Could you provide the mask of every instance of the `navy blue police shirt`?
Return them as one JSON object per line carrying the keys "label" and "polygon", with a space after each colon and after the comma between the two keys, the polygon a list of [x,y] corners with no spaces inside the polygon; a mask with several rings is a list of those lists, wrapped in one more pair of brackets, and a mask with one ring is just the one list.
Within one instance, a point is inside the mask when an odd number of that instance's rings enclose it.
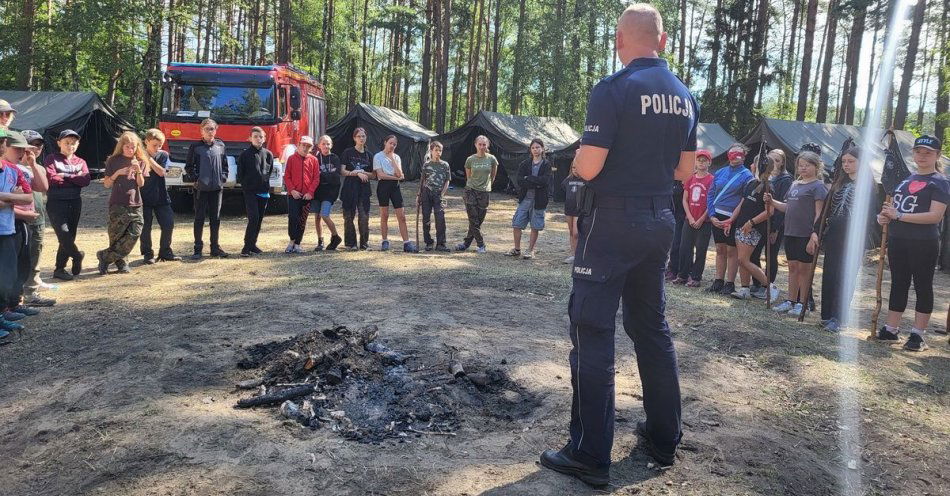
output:
{"label": "navy blue police shirt", "polygon": [[695,151],[697,147],[697,125],[699,121],[699,105],[687,88],[669,69],[666,60],[658,58],[637,58],[624,68],[600,81],[591,92],[582,144],[609,149],[603,169],[587,186],[597,194],[608,196],[651,196],[672,194],[674,173],[683,151]]}

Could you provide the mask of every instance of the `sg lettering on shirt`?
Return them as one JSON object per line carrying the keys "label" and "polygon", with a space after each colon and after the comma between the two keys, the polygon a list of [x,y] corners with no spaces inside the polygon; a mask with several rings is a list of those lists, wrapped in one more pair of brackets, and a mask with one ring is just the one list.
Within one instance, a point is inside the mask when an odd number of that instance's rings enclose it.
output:
{"label": "sg lettering on shirt", "polygon": [[694,112],[690,101],[677,95],[663,94],[654,94],[650,95],[641,95],[641,115],[648,115],[648,111],[654,115],[665,114],[677,115],[688,118],[693,116]]}
{"label": "sg lettering on shirt", "polygon": [[915,213],[918,203],[918,195],[905,195],[901,193],[896,193],[893,197],[893,202],[894,208],[903,213]]}

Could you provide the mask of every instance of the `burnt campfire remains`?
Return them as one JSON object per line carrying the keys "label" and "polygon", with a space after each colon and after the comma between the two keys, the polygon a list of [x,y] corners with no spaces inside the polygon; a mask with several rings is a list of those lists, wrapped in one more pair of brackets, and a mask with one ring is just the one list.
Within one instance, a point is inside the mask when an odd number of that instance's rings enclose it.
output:
{"label": "burnt campfire remains", "polygon": [[385,440],[427,435],[456,436],[465,421],[480,417],[509,422],[528,417],[540,403],[535,395],[512,380],[502,368],[486,366],[474,360],[463,364],[457,349],[444,345],[442,353],[397,352],[379,342],[377,326],[367,326],[354,331],[344,326],[310,331],[285,340],[253,345],[240,352],[237,368],[256,371],[254,377],[237,383],[237,389],[257,391],[254,395],[238,400],[236,408],[268,407],[277,409],[280,415],[292,422],[309,429],[329,429],[351,440],[375,443]]}

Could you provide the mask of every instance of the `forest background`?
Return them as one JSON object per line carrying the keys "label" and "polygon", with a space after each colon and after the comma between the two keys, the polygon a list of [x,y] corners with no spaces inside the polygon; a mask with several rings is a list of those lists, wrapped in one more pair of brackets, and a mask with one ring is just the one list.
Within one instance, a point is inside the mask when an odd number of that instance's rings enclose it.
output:
{"label": "forest background", "polygon": [[[357,101],[402,109],[426,126],[440,132],[453,129],[479,110],[560,117],[580,130],[589,89],[601,78],[621,67],[613,51],[614,20],[627,4],[615,0],[5,0],[0,5],[0,88],[63,91],[94,90],[134,124],[142,128],[155,125],[160,107],[160,79],[164,65],[171,61],[244,64],[291,63],[317,76],[326,86],[329,122],[341,117]],[[653,2],[663,13],[670,38],[664,57],[702,102],[702,121],[720,123],[735,136],[743,136],[760,116],[861,125],[873,90],[886,37],[901,35],[897,66],[886,109],[886,126],[947,136],[950,64],[950,0],[910,0],[900,33],[890,33],[885,24],[901,0],[661,0]]]}

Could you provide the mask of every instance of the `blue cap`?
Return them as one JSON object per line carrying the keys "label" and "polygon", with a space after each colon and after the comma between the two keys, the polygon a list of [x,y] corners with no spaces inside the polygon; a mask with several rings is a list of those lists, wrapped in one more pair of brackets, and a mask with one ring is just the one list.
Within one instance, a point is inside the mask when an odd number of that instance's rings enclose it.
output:
{"label": "blue cap", "polygon": [[941,151],[941,141],[937,138],[933,136],[927,135],[922,135],[916,139],[914,144],[914,148],[921,147],[926,148],[937,151]]}

